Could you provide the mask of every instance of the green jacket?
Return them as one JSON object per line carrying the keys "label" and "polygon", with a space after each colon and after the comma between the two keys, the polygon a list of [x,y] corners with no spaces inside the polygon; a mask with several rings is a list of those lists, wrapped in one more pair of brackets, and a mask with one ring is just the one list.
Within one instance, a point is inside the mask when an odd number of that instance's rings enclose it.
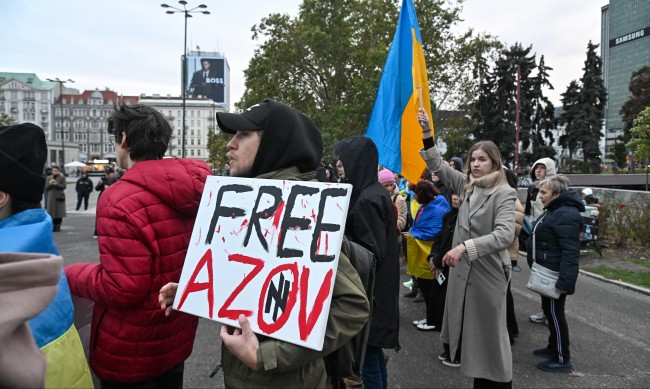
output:
{"label": "green jacket", "polygon": [[[253,387],[276,388],[323,388],[329,386],[323,357],[336,350],[360,331],[369,319],[369,304],[361,280],[347,257],[341,252],[335,280],[325,337],[322,351],[317,351],[275,339],[267,339],[261,342],[257,352],[258,364],[257,372],[249,369],[224,346],[222,346],[221,358],[226,388],[248,388]],[[256,178],[310,181],[315,178],[315,172],[301,173],[297,168],[293,167],[261,175]]]}

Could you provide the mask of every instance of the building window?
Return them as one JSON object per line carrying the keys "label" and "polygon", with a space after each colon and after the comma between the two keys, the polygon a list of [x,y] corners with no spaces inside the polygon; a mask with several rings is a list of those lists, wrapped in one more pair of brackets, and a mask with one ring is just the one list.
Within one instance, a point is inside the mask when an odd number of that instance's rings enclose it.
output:
{"label": "building window", "polygon": [[193,148],[191,151],[191,156],[194,156],[195,155],[194,150]]}
{"label": "building window", "polygon": [[201,149],[197,150],[197,155],[200,156],[201,156],[201,150],[199,150]]}

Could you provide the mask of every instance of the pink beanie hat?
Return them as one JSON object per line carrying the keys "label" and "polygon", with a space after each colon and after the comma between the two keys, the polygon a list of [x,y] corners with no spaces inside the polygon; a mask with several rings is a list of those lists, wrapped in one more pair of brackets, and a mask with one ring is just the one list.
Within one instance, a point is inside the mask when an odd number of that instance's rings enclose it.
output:
{"label": "pink beanie hat", "polygon": [[389,183],[395,183],[394,174],[394,173],[387,169],[382,169],[378,174],[378,181],[383,185]]}

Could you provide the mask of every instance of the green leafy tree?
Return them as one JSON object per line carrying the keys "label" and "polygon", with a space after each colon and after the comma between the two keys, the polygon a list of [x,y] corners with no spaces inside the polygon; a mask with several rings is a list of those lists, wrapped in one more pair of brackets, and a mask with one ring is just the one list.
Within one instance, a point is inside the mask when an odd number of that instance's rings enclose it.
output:
{"label": "green leafy tree", "polygon": [[223,166],[227,161],[226,154],[228,150],[226,146],[231,138],[229,135],[224,133],[220,131],[208,131],[208,140],[207,147],[209,152],[208,163],[212,166],[213,170]]}
{"label": "green leafy tree", "polygon": [[650,153],[650,106],[648,106],[640,113],[634,121],[634,126],[630,130],[631,139],[626,145],[634,151],[638,161],[648,160]]}
{"label": "green leafy tree", "polygon": [[627,152],[625,144],[618,142],[614,144],[612,153],[609,154],[608,157],[614,160],[617,168],[625,165],[626,161]]}
{"label": "green leafy tree", "polygon": [[634,121],[637,117],[646,107],[650,106],[650,66],[645,66],[634,72],[632,74],[629,84],[629,89],[631,94],[627,101],[621,107],[620,112],[624,125],[625,133],[634,126]]}
{"label": "green leafy tree", "polygon": [[0,126],[6,126],[14,124],[14,120],[8,115],[4,113],[0,114]]}
{"label": "green leafy tree", "polygon": [[[365,132],[374,101],[382,70],[397,24],[400,0],[304,0],[296,18],[280,14],[271,14],[252,27],[253,39],[260,43],[244,74],[246,89],[236,108],[243,109],[268,97],[277,99],[293,106],[313,119],[320,128],[326,145],[332,145],[337,140],[347,136]],[[414,2],[420,23],[432,99],[437,106],[459,104],[474,97],[472,86],[478,84],[472,77],[477,67],[499,43],[489,36],[477,35],[470,31],[460,34],[452,32],[452,27],[459,22],[462,1],[424,0]]]}

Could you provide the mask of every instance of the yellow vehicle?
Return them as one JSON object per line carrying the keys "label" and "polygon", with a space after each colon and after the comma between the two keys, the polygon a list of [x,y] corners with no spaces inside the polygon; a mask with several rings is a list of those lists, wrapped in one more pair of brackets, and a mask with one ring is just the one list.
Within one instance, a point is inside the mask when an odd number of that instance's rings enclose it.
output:
{"label": "yellow vehicle", "polygon": [[107,160],[94,160],[91,162],[87,162],[86,166],[81,170],[86,172],[90,175],[101,175],[105,174],[105,170],[109,167],[113,169],[115,168],[114,164]]}

